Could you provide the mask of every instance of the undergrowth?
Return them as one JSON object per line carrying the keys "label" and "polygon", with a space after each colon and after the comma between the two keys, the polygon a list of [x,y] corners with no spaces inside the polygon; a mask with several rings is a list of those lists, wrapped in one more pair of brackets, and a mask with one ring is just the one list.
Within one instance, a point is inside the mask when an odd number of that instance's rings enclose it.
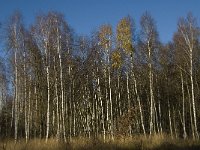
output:
{"label": "undergrowth", "polygon": [[153,135],[155,136],[147,137],[142,136],[126,137],[115,137],[114,141],[108,140],[107,138],[104,142],[101,138],[95,139],[96,140],[83,137],[72,138],[72,140],[67,142],[62,142],[58,141],[55,139],[49,139],[47,143],[44,139],[32,139],[27,142],[26,143],[24,139],[21,139],[16,142],[14,140],[10,139],[5,139],[0,141],[0,150],[88,150],[86,149],[93,150],[146,150],[198,150],[200,149],[200,141],[198,140],[186,139],[187,140],[179,139],[172,139],[171,137],[162,135]]}

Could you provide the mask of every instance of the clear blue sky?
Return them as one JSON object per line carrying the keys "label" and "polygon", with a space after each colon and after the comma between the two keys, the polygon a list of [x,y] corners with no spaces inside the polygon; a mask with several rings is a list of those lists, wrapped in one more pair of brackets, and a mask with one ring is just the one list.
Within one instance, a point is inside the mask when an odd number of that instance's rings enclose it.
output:
{"label": "clear blue sky", "polygon": [[190,11],[197,17],[199,23],[200,17],[200,0],[0,0],[0,22],[4,22],[15,10],[20,10],[24,17],[24,21],[27,25],[34,22],[34,17],[40,12],[46,12],[50,10],[55,10],[60,12],[64,14],[67,21],[74,29],[76,33],[81,34],[88,35],[91,31],[95,29],[99,26],[104,23],[109,23],[115,27],[118,21],[124,16],[129,15],[133,17],[137,24],[137,29],[139,25],[139,18],[145,11],[149,11],[152,15],[156,21],[161,41],[163,42],[167,42],[171,40],[173,34],[176,30],[177,20],[180,16],[184,16]]}

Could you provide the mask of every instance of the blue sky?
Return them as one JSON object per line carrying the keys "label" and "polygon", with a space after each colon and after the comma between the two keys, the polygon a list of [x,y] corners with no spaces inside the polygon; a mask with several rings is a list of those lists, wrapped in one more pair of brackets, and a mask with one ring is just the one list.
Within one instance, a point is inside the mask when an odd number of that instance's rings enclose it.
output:
{"label": "blue sky", "polygon": [[24,16],[24,20],[25,24],[30,24],[34,22],[35,16],[41,12],[46,12],[51,10],[55,10],[63,13],[68,23],[72,26],[76,33],[86,35],[90,34],[90,32],[97,28],[102,24],[109,23],[115,27],[118,21],[123,17],[129,15],[133,17],[136,23],[136,28],[139,29],[139,20],[141,16],[145,11],[149,11],[156,21],[161,41],[166,43],[172,39],[172,35],[176,30],[177,21],[180,16],[186,16],[187,12],[191,11],[195,17],[197,17],[199,23],[200,17],[200,0],[0,0],[1,3],[0,8],[0,22],[5,22],[8,17],[16,10],[20,10]]}

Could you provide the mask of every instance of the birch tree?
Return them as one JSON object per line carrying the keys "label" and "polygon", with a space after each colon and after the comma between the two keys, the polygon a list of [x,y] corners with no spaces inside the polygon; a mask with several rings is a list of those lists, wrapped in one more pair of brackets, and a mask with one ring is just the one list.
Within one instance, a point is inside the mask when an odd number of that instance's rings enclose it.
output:
{"label": "birch tree", "polygon": [[[105,77],[107,81],[108,85],[108,92],[107,89],[105,94],[108,95],[107,110],[107,117],[109,132],[110,130],[111,139],[114,140],[113,129],[113,110],[112,97],[111,80],[111,66],[110,62],[111,58],[110,57],[112,45],[112,27],[109,25],[105,25],[101,26],[99,34],[100,41],[100,45],[102,46],[104,56],[105,68]],[[110,108],[108,108],[109,106],[110,104]],[[107,99],[106,100],[107,102]]]}
{"label": "birch tree", "polygon": [[153,56],[157,46],[158,40],[158,35],[154,19],[152,18],[150,14],[146,12],[144,15],[142,15],[140,22],[141,28],[140,39],[142,43],[142,49],[144,49],[145,57],[146,60],[148,65],[148,70],[149,86],[149,90],[150,108],[150,120],[149,124],[150,126],[149,130],[150,136],[153,132],[154,134],[155,120],[155,116],[154,105],[155,101],[154,97],[153,76]]}
{"label": "birch tree", "polygon": [[[131,106],[130,97],[130,92],[128,84],[131,82],[133,83],[134,87],[134,88],[130,90],[133,90],[137,101],[138,101],[138,105],[140,113],[140,119],[142,128],[144,135],[146,134],[145,127],[144,129],[143,115],[140,98],[138,93],[138,89],[136,77],[134,70],[134,58],[135,54],[133,42],[134,34],[134,23],[129,16],[124,18],[123,19],[122,18],[117,27],[117,47],[121,48],[127,57],[124,59],[129,59],[124,61],[129,61],[126,63],[130,64],[130,78],[132,79],[129,79],[129,73],[127,72],[126,75],[127,75],[127,85],[128,103],[128,111],[129,111]],[[131,127],[128,128],[130,128],[129,130],[131,131]],[[127,67],[127,69],[128,72],[128,69]]]}
{"label": "birch tree", "polygon": [[43,59],[43,64],[45,69],[45,73],[47,89],[47,103],[46,120],[46,141],[47,141],[49,137],[49,133],[50,117],[50,53],[50,35],[51,19],[46,16],[39,16],[35,28],[34,26],[34,31],[33,33],[34,37],[36,40],[38,46],[43,56],[42,61]]}
{"label": "birch tree", "polygon": [[[193,138],[198,139],[199,137],[197,126],[196,107],[195,96],[195,92],[194,69],[194,65],[195,57],[194,55],[197,47],[197,43],[199,36],[199,27],[198,27],[196,19],[193,17],[191,13],[189,13],[186,18],[180,18],[178,25],[177,37],[179,37],[179,41],[178,38],[176,41],[178,42],[175,44],[179,45],[182,49],[184,56],[186,62],[187,62],[185,71],[189,74],[190,83],[191,85],[190,90],[191,94],[192,112],[193,113],[191,117],[192,117],[194,128]],[[184,95],[183,96],[184,98]]]}
{"label": "birch tree", "polygon": [[23,31],[24,29],[22,23],[22,17],[20,13],[19,12],[15,12],[12,16],[9,23],[7,31],[8,33],[8,39],[7,43],[10,50],[14,59],[13,64],[13,74],[14,98],[13,104],[14,112],[13,118],[14,120],[14,126],[15,132],[14,136],[16,142],[18,138],[18,129],[20,110],[19,111],[21,105],[21,109],[22,107],[19,95],[20,95],[20,85],[21,85],[19,77],[20,77],[20,71],[19,73],[20,67],[19,69],[21,62],[20,58],[21,50],[25,49],[24,48],[24,45],[23,40],[24,42],[23,35]]}

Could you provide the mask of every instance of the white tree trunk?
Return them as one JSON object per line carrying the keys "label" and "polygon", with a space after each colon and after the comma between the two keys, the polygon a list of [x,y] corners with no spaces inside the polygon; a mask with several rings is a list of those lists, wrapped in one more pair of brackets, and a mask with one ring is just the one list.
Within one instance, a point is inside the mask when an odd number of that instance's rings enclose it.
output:
{"label": "white tree trunk", "polygon": [[151,58],[152,60],[151,55],[151,49],[149,45],[149,40],[148,42],[148,59],[149,63],[148,61],[149,73],[149,82],[150,98],[150,135],[152,134],[154,126],[154,121],[153,123],[154,117],[154,106],[153,102],[154,104],[153,87],[153,80],[152,69],[152,65]]}
{"label": "white tree trunk", "polygon": [[15,107],[14,112],[15,126],[15,143],[17,141],[18,133],[18,75],[17,60],[17,53],[15,50],[15,98],[14,103],[15,105],[14,109]]}
{"label": "white tree trunk", "polygon": [[49,66],[46,67],[47,82],[47,93],[48,91],[47,96],[47,122],[46,126],[47,124],[46,131],[46,143],[48,140],[49,136],[49,132],[50,118],[49,120],[50,112],[50,86],[49,71]]}
{"label": "white tree trunk", "polygon": [[171,138],[173,138],[173,134],[172,125],[171,112],[171,107],[169,102],[169,98],[168,101],[168,112],[169,122],[169,126],[170,130]]}
{"label": "white tree trunk", "polygon": [[138,96],[137,84],[136,79],[134,74],[133,72],[134,84],[134,88],[138,103],[139,107],[140,115],[140,119],[141,123],[144,136],[146,137],[146,131],[144,125],[143,117],[142,108],[139,95]]}
{"label": "white tree trunk", "polygon": [[197,128],[196,112],[195,97],[194,92],[194,88],[193,73],[193,51],[191,47],[190,50],[190,75],[191,89],[191,96],[192,100],[193,114],[194,124],[195,138],[198,139],[199,137],[198,131]]}
{"label": "white tree trunk", "polygon": [[183,79],[182,70],[180,70],[181,72],[181,81],[182,95],[182,104],[183,102],[182,107],[182,117],[183,131],[183,136],[185,140],[187,136],[185,124],[185,100],[184,87],[184,83]]}
{"label": "white tree trunk", "polygon": [[63,131],[64,140],[66,143],[66,138],[65,123],[65,118],[64,113],[65,115],[64,109],[65,111],[64,106],[64,100],[65,102],[64,97],[64,93],[63,78],[63,71],[62,62],[61,51],[60,44],[61,46],[60,42],[61,36],[59,35],[59,31],[57,27],[57,51],[59,58],[60,75],[60,79],[61,93],[62,110],[62,115]]}

